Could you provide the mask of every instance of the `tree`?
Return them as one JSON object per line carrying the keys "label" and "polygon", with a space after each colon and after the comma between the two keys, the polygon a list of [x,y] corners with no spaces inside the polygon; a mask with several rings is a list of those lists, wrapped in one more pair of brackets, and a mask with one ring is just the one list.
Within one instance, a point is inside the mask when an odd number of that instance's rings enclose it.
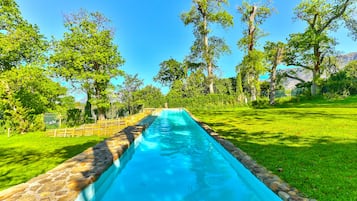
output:
{"label": "tree", "polygon": [[356,0],[340,0],[336,1],[322,0],[314,0],[310,1],[304,0],[295,8],[295,14],[297,18],[306,22],[307,23],[307,27],[303,33],[291,34],[288,40],[287,56],[286,57],[285,62],[289,65],[300,67],[311,71],[313,76],[311,90],[311,95],[317,95],[320,76],[327,67],[328,62],[325,60],[334,54],[334,47],[336,43],[335,39],[328,35],[329,33],[337,30],[340,24],[344,20],[348,20],[350,15],[355,11]]}
{"label": "tree", "polygon": [[275,103],[275,94],[277,78],[277,66],[282,62],[283,58],[283,54],[285,46],[285,44],[281,42],[275,42],[277,43],[271,42],[267,42],[264,47],[266,58],[267,61],[270,67],[269,70],[270,75],[269,94],[269,103],[272,105],[276,104]]}
{"label": "tree", "polygon": [[185,65],[180,62],[176,60],[171,58],[171,59],[164,61],[160,63],[160,69],[158,73],[154,78],[154,81],[157,81],[161,83],[162,85],[171,87],[173,83],[175,80],[179,80],[185,78],[187,75],[187,69],[185,69]]}
{"label": "tree", "polygon": [[152,107],[156,108],[163,107],[164,103],[165,103],[164,96],[161,91],[160,88],[155,87],[151,85],[147,85],[149,86],[146,86],[142,89],[136,92],[135,97],[136,95],[136,99],[143,103],[145,107]]}
{"label": "tree", "polygon": [[129,112],[129,114],[133,114],[135,109],[134,110],[134,106],[137,106],[135,94],[136,92],[140,90],[140,89],[143,84],[143,80],[142,80],[138,78],[138,74],[132,75],[127,74],[127,75],[124,76],[125,80],[122,86],[119,86],[119,97],[120,101],[126,105],[127,109]]}
{"label": "tree", "polygon": [[29,65],[6,71],[0,74],[0,111],[3,111],[3,116],[0,120],[4,126],[20,133],[42,129],[44,126],[42,113],[48,112],[59,111],[63,98],[65,98],[66,90],[64,87],[48,78],[44,70],[36,66]]}
{"label": "tree", "polygon": [[19,66],[21,64],[43,61],[44,55],[44,51],[46,51],[48,46],[46,40],[45,42],[44,36],[39,33],[39,29],[36,25],[32,25],[22,18],[21,14],[19,10],[18,6],[14,0],[2,0],[0,3],[0,72]]}
{"label": "tree", "polygon": [[193,5],[189,11],[181,15],[181,18],[185,25],[193,24],[194,28],[195,41],[191,48],[191,60],[197,63],[203,62],[207,71],[208,87],[210,93],[214,93],[214,77],[213,70],[216,66],[216,60],[223,54],[229,52],[229,48],[225,43],[223,39],[215,36],[210,36],[211,31],[210,29],[210,25],[215,24],[221,25],[225,28],[233,25],[233,18],[228,12],[223,9],[223,5],[229,2],[226,0],[193,0]]}
{"label": "tree", "polygon": [[117,68],[125,62],[120,55],[118,48],[113,42],[113,38],[114,34],[112,30],[109,26],[109,20],[98,12],[89,13],[83,10],[78,13],[65,16],[65,27],[68,31],[64,35],[63,39],[54,42],[53,49],[54,53],[51,57],[51,61],[53,65],[53,70],[58,76],[62,77],[66,80],[79,85],[87,94],[87,101],[97,107],[99,119],[105,119],[105,113],[110,105],[110,101],[108,97],[109,89],[113,87],[109,80],[123,74],[123,72]]}
{"label": "tree", "polygon": [[267,68],[267,64],[264,58],[265,58],[264,52],[257,50],[253,50],[248,52],[249,53],[245,56],[244,56],[243,60],[240,65],[237,66],[237,69],[239,69],[239,73],[241,74],[243,86],[243,90],[248,91],[249,95],[250,95],[251,101],[255,101],[259,95],[260,93],[260,86],[259,75],[263,74],[266,70]]}
{"label": "tree", "polygon": [[264,72],[265,72],[264,53],[260,51],[255,48],[257,44],[258,39],[265,35],[263,31],[259,27],[271,14],[272,10],[267,3],[267,5],[250,4],[246,1],[242,2],[242,6],[238,7],[238,12],[242,15],[241,20],[247,24],[247,29],[243,33],[243,38],[238,41],[238,46],[246,52],[242,62],[237,68],[237,72],[242,73],[241,76],[243,83],[247,88],[252,101],[256,100],[257,96],[259,93],[259,75]]}

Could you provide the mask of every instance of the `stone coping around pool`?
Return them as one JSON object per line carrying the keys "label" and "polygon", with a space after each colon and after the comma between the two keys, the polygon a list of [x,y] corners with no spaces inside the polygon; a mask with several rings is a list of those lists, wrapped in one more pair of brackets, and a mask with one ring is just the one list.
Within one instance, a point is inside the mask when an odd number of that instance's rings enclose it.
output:
{"label": "stone coping around pool", "polygon": [[239,161],[251,172],[261,181],[275,193],[284,201],[316,201],[315,199],[311,199],[303,196],[296,188],[292,187],[281,179],[276,175],[275,175],[264,167],[260,165],[255,161],[246,153],[237,147],[232,143],[230,141],[226,140],[206,124],[201,121],[192,114],[186,109],[185,109],[196,122],[212,137],[219,143]]}
{"label": "stone coping around pool", "polygon": [[130,126],[124,129],[117,134],[105,140],[77,155],[71,158],[49,171],[32,179],[25,183],[20,184],[0,192],[0,200],[19,201],[49,200],[54,201],[66,201],[75,200],[81,191],[90,184],[96,181],[104,171],[112,165],[114,161],[118,159],[124,152],[134,141],[155,119],[155,115],[151,115],[150,120],[146,121],[144,125],[140,125]]}

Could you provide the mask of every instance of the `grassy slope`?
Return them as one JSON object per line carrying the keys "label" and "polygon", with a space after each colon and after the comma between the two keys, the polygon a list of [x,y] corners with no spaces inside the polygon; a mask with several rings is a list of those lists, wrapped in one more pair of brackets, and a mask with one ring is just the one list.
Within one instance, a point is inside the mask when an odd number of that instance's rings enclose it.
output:
{"label": "grassy slope", "polygon": [[[329,102],[320,100],[308,101],[292,105],[286,104],[279,108],[262,109],[234,108],[216,110],[192,111],[194,115],[212,127],[223,136],[248,153],[256,160],[308,196],[320,200],[354,200],[357,196],[357,97],[353,97],[343,101]],[[278,168],[282,168],[283,172],[277,172]]]}
{"label": "grassy slope", "polygon": [[42,133],[27,133],[29,134],[19,135],[8,138],[4,135],[0,135],[0,190],[5,189],[9,187],[26,181],[53,168],[59,164],[101,141],[103,138],[93,136],[93,137],[62,138],[53,138],[47,137]]}

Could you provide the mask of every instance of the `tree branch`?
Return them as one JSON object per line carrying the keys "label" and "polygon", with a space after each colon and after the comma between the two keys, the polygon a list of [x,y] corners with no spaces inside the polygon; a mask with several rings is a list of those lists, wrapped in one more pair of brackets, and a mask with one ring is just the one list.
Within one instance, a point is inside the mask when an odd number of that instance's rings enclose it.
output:
{"label": "tree branch", "polygon": [[286,72],[285,73],[284,71],[283,76],[286,77],[297,80],[304,83],[306,81],[298,77],[290,75]]}
{"label": "tree branch", "polygon": [[312,70],[313,70],[313,68],[299,63],[287,63],[287,66],[297,66],[305,69]]}
{"label": "tree branch", "polygon": [[327,21],[325,25],[323,26],[322,27],[322,28],[318,30],[319,33],[323,32],[331,23],[342,15],[343,15],[346,10],[348,5],[351,0],[346,0],[342,5],[340,8],[341,9],[339,13],[338,11],[337,14],[336,14],[329,19]]}

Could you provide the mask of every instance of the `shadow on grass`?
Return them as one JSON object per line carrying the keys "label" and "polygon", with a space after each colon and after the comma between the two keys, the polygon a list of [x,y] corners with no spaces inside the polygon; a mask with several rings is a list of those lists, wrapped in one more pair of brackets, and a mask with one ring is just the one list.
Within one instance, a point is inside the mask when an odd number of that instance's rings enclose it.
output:
{"label": "shadow on grass", "polygon": [[237,146],[246,152],[259,163],[271,170],[281,178],[302,192],[309,197],[319,200],[354,200],[357,196],[357,169],[355,164],[357,164],[357,142],[345,143],[335,143],[326,139],[315,139],[314,142],[310,141],[310,146],[296,147],[274,144],[265,145],[263,144],[246,142],[242,140],[237,140],[230,138],[229,140]]}
{"label": "shadow on grass", "polygon": [[95,141],[91,141],[86,143],[64,147],[50,152],[40,151],[36,149],[32,149],[27,147],[0,147],[0,190],[5,189],[14,185],[25,182],[34,177],[46,172],[62,162],[82,152],[89,147],[94,146],[97,142]]}
{"label": "shadow on grass", "polygon": [[301,99],[297,98],[293,99],[287,102],[285,102],[275,105],[275,107],[280,108],[292,108],[290,107],[297,108],[314,108],[318,107],[335,108],[356,108],[357,106],[357,95],[353,95],[355,96],[350,96],[346,98],[334,99],[325,99],[324,97],[308,98],[310,99],[302,98]]}
{"label": "shadow on grass", "polygon": [[[329,123],[329,121],[338,118],[345,119],[354,122],[357,120],[352,114],[328,114],[321,111],[312,111],[304,110],[298,111],[292,110],[292,111],[276,109],[248,110],[239,110],[232,113],[221,112],[216,116],[217,112],[205,111],[197,112],[203,119],[207,118],[206,124],[211,126],[222,136],[246,152],[261,164],[301,191],[309,197],[321,200],[354,200],[357,196],[357,152],[357,141],[353,137],[336,142],[334,136],[294,135],[287,131],[274,132],[274,129],[270,128],[265,129],[265,124],[273,120],[278,127],[280,118],[288,115],[288,121],[291,119],[312,119],[313,122],[323,118],[323,122]],[[243,129],[239,124],[247,125],[255,125],[262,130],[257,132]],[[297,128],[299,126],[291,124]]]}

